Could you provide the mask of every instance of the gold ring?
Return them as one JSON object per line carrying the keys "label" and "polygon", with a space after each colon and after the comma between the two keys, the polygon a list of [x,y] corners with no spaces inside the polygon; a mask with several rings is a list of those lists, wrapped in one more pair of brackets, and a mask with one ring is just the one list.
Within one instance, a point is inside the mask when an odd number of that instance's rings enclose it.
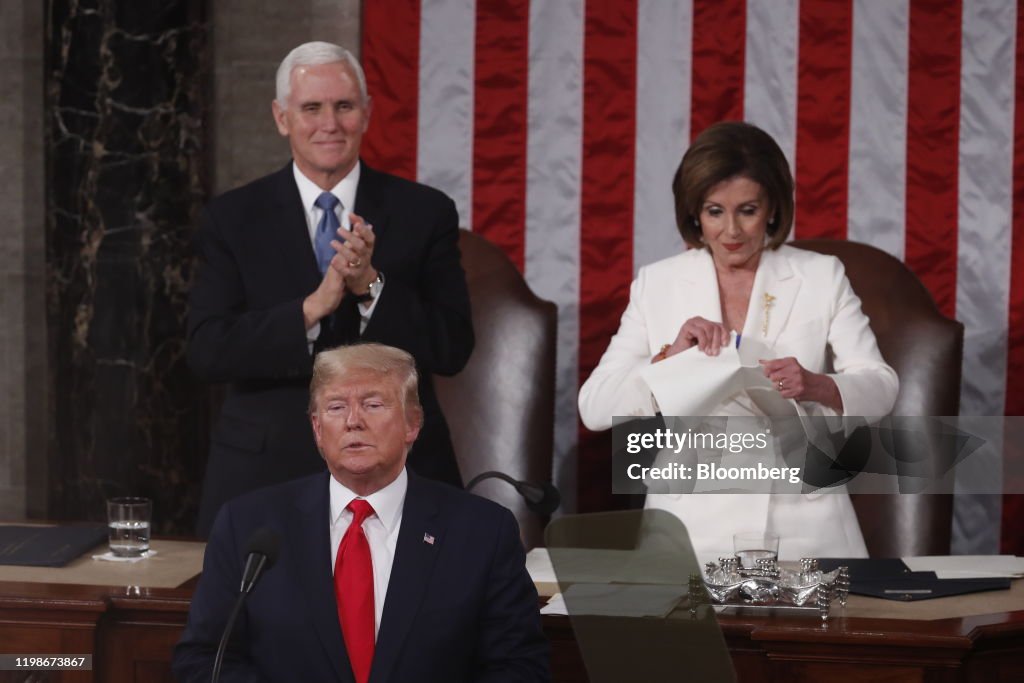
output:
{"label": "gold ring", "polygon": [[352,267],[357,267],[361,266],[362,262],[361,259],[356,258],[356,260],[349,262],[349,266]]}
{"label": "gold ring", "polygon": [[779,380],[778,383],[778,388],[780,391],[784,389],[784,384],[782,380]]}

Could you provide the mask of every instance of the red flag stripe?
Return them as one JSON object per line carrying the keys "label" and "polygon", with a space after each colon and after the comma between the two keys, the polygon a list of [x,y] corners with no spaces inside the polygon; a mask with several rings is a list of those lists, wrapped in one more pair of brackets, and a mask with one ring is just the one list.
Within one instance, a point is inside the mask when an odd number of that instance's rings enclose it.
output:
{"label": "red flag stripe", "polygon": [[480,3],[477,7],[475,58],[473,176],[473,229],[500,246],[522,272],[524,268],[525,234],[526,165],[529,53],[529,0],[519,0],[499,3]]}
{"label": "red flag stripe", "polygon": [[743,101],[746,22],[746,0],[693,0],[691,108],[691,139],[713,123],[723,120],[741,120],[743,116]]}
{"label": "red flag stripe", "polygon": [[958,183],[960,97],[961,6],[960,0],[911,0],[909,29],[906,200],[906,262],[931,292],[943,313],[952,318],[955,314],[957,263]]}
{"label": "red flag stripe", "polygon": [[419,0],[394,0],[386,3],[368,2],[363,5],[362,60],[373,104],[370,128],[363,140],[361,154],[370,166],[411,179],[416,179],[418,106],[419,61],[420,11]]}
{"label": "red flag stripe", "polygon": [[[634,184],[637,8],[635,0],[607,3],[588,2],[585,9],[583,136],[580,221],[580,314],[579,379],[581,384],[596,365],[617,325],[627,302],[633,267],[632,230]],[[580,426],[581,453],[588,453],[579,460],[579,481],[607,482],[607,486],[580,487],[579,505],[582,510],[595,509],[594,502],[605,503],[610,485],[610,451],[608,435],[593,435]],[[596,438],[604,445],[587,448],[585,444]]]}
{"label": "red flag stripe", "polygon": [[804,0],[800,3],[796,151],[796,237],[845,239],[847,230],[847,208],[852,40],[852,1]]}
{"label": "red flag stripe", "polygon": [[1024,3],[1018,6],[1016,33],[1015,112],[1014,127],[1013,184],[1011,275],[1009,302],[1007,385],[1005,411],[1007,415],[1024,416],[1024,358]]}

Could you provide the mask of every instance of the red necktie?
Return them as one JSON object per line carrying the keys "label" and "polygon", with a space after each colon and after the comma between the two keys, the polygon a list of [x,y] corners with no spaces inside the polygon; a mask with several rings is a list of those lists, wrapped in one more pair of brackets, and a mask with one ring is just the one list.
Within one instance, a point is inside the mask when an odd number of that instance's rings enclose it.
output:
{"label": "red necktie", "polygon": [[346,507],[353,512],[353,518],[341,541],[336,560],[334,577],[339,619],[348,656],[357,683],[366,683],[369,677],[375,644],[375,620],[373,572],[369,545],[362,528],[362,522],[375,511],[366,500],[355,499]]}

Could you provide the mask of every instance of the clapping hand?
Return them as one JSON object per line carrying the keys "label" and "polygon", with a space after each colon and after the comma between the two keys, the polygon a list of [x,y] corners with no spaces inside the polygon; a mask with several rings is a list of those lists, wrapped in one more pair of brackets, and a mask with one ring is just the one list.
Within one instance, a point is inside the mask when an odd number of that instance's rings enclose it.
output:
{"label": "clapping hand", "polygon": [[340,264],[339,269],[343,276],[345,285],[348,290],[358,295],[364,294],[368,291],[369,285],[377,276],[377,272],[373,267],[371,261],[374,249],[375,236],[371,225],[365,222],[363,218],[353,213],[351,217],[351,231],[344,242],[337,241],[331,242],[337,253],[332,265],[336,262]]}

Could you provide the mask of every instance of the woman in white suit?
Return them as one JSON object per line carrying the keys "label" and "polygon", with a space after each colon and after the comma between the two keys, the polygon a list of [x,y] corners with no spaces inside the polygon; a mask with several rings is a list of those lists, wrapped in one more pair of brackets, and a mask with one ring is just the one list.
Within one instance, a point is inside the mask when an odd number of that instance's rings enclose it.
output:
{"label": "woman in white suit", "polygon": [[[793,180],[785,157],[773,139],[754,125],[726,121],[707,128],[689,147],[673,180],[677,226],[689,250],[640,269],[619,328],[598,365],[580,390],[579,407],[583,423],[592,431],[610,428],[613,416],[653,415],[656,409],[650,388],[640,371],[684,351],[715,356],[738,334],[737,352],[743,365],[760,365],[780,395],[796,402],[797,412],[815,415],[882,416],[891,411],[898,389],[897,375],[882,359],[868,321],[838,259],[784,245],[793,221]],[[645,507],[672,511],[686,524],[694,548],[701,560],[732,554],[732,533],[760,529],[780,534],[780,558],[867,556],[853,507],[845,493],[812,494],[648,494]],[[712,414],[762,414],[743,392],[724,401]],[[834,372],[826,373],[829,349]]]}

